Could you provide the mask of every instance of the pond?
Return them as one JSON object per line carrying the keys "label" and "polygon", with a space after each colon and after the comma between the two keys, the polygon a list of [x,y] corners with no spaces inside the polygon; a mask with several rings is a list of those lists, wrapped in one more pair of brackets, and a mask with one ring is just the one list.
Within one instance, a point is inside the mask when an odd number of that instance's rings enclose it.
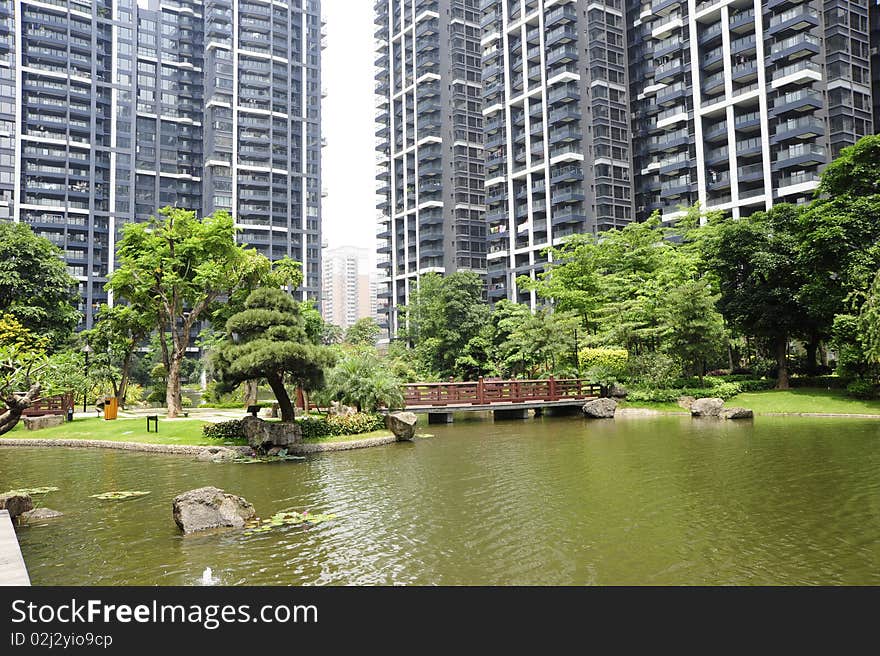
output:
{"label": "pond", "polygon": [[[572,417],[496,422],[471,417],[448,426],[430,426],[431,438],[363,450],[315,455],[302,462],[274,464],[210,464],[187,457],[98,450],[0,448],[0,489],[57,485],[60,490],[39,498],[40,504],[66,513],[62,519],[18,530],[22,550],[34,585],[196,585],[208,566],[223,585],[396,584],[488,585],[733,584],[880,584],[880,422],[871,420],[759,417],[752,423],[693,420],[685,416],[636,417],[594,422]],[[182,537],[171,517],[171,500],[177,493],[209,484],[246,497],[264,519],[287,508],[337,515],[333,520],[307,529],[286,527],[255,535],[237,531]],[[150,495],[124,501],[98,501],[89,495],[111,490],[144,490]]]}

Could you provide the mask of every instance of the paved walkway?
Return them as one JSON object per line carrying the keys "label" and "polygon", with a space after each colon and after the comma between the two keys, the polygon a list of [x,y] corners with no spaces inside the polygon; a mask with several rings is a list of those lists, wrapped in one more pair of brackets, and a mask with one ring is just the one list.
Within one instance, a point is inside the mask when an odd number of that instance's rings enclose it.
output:
{"label": "paved walkway", "polygon": [[0,586],[30,586],[30,580],[19,546],[12,521],[7,510],[0,510]]}

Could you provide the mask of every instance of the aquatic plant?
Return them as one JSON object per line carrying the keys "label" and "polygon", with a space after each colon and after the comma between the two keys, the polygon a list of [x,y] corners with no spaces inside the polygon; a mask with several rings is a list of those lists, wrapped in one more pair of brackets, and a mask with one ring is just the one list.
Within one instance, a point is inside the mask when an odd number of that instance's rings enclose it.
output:
{"label": "aquatic plant", "polygon": [[145,491],[132,491],[114,491],[91,495],[91,498],[94,498],[102,500],[123,500],[141,497],[149,494],[151,492]]}
{"label": "aquatic plant", "polygon": [[284,510],[261,522],[252,526],[245,531],[245,535],[264,533],[283,527],[298,527],[315,525],[335,519],[335,515],[329,514],[312,514],[307,511],[301,512],[294,510]]}

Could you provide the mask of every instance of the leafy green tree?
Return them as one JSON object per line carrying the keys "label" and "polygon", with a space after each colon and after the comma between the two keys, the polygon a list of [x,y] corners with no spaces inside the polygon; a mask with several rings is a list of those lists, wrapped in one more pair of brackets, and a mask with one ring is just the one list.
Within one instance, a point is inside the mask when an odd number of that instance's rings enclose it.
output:
{"label": "leafy green tree", "polygon": [[490,310],[483,298],[484,283],[477,274],[470,272],[457,272],[444,277],[432,273],[421,277],[418,288],[411,291],[409,305],[402,309],[406,337],[415,348],[416,357],[421,373],[444,378],[454,376],[456,371],[456,360],[469,342],[478,334],[490,315]]}
{"label": "leafy green tree", "polygon": [[246,300],[244,310],[232,316],[226,324],[227,340],[214,354],[213,366],[221,381],[230,389],[245,381],[266,378],[278,402],[282,420],[287,422],[295,420],[295,409],[287,390],[287,384],[300,385],[307,390],[319,389],[324,383],[324,371],[334,364],[335,356],[330,348],[314,343],[308,336],[301,306],[287,293],[279,289],[265,288],[253,291]]}
{"label": "leafy green tree", "polygon": [[880,194],[880,135],[869,135],[862,138],[854,145],[843,149],[838,156],[825,168],[816,195],[833,198],[846,197],[864,197]]}
{"label": "leafy green tree", "polygon": [[371,317],[366,317],[357,320],[354,324],[350,326],[346,332],[344,342],[351,345],[368,346],[375,346],[382,331],[375,319]]}
{"label": "leafy green tree", "polygon": [[781,204],[766,212],[759,212],[740,220],[727,219],[713,223],[702,232],[701,244],[707,256],[709,266],[719,281],[720,295],[718,309],[730,324],[749,334],[770,341],[778,368],[777,389],[789,388],[787,351],[789,339],[802,333],[807,311],[797,296],[805,282],[804,272],[798,263],[799,247],[799,215],[802,210],[796,206]]}
{"label": "leafy green tree", "polygon": [[671,290],[667,296],[664,306],[664,323],[666,327],[664,342],[666,350],[684,364],[687,373],[698,376],[702,384],[708,361],[717,355],[726,338],[723,318],[715,307],[720,296],[713,293],[709,283],[705,278],[685,282],[680,286]]}
{"label": "leafy green tree", "polygon": [[333,369],[328,374],[326,392],[329,397],[355,407],[360,411],[372,412],[383,406],[391,409],[403,407],[402,383],[379,358],[373,349],[359,348],[347,352]]}
{"label": "leafy green tree", "polygon": [[164,208],[148,222],[125,225],[118,247],[119,268],[111,274],[107,288],[138,311],[156,316],[164,363],[168,370],[166,401],[169,417],[177,417],[182,410],[181,385],[181,366],[193,336],[193,330],[207,314],[213,303],[223,296],[230,296],[254,279],[255,272],[265,268],[265,258],[246,248],[235,243],[235,229],[232,217],[223,211],[200,219],[193,212],[177,208]]}
{"label": "leafy green tree", "polygon": [[77,281],[68,274],[59,249],[47,239],[36,236],[26,224],[0,222],[0,308],[17,318],[24,326],[35,333],[49,337],[49,348],[56,348],[67,340],[82,318],[76,307],[78,300],[76,296]]}
{"label": "leafy green tree", "polygon": [[875,365],[880,364],[880,273],[879,271],[868,293],[867,298],[860,311],[858,323],[858,333],[868,361]]}
{"label": "leafy green tree", "polygon": [[156,324],[156,316],[125,305],[116,305],[112,307],[102,304],[97,316],[97,321],[93,329],[82,333],[81,337],[92,349],[92,356],[90,372],[91,376],[101,378],[111,385],[113,395],[124,405],[130,379],[133,359],[136,349],[150,334]]}
{"label": "leafy green tree", "polygon": [[9,313],[0,317],[0,404],[0,435],[10,431],[17,425],[24,411],[41,400],[83,386],[84,380],[82,355],[69,351],[49,355],[50,338],[36,335]]}

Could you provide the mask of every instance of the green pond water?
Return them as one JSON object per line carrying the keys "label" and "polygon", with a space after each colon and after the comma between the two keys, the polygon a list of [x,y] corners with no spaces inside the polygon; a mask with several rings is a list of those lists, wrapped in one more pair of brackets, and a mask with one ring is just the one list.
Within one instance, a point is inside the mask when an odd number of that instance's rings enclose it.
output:
{"label": "green pond water", "polygon": [[[222,585],[385,584],[505,585],[674,584],[880,584],[880,421],[759,417],[753,422],[696,421],[682,415],[590,422],[577,418],[548,418],[524,421],[459,420],[452,426],[430,426],[433,436],[413,443],[318,455],[294,464],[202,464],[188,457],[95,450],[1,448],[0,489],[57,485],[60,490],[39,498],[40,505],[65,512],[64,518],[17,530],[25,560],[35,585],[197,585],[208,566]],[[171,499],[178,493],[209,484],[246,497],[264,519],[287,508],[337,515],[335,520],[308,528],[282,528],[253,536],[237,531],[182,537],[171,517]],[[110,490],[150,490],[149,496],[125,501],[97,501],[89,496]]]}

